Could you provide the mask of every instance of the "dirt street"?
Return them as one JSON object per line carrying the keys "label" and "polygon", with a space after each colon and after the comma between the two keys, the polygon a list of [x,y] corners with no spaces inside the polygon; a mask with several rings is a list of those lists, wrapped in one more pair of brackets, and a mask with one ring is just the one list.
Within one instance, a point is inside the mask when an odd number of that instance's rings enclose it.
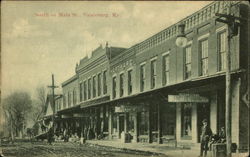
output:
{"label": "dirt street", "polygon": [[148,152],[142,152],[127,150],[119,149],[115,148],[105,147],[89,144],[80,145],[76,143],[53,143],[53,145],[49,145],[45,142],[35,142],[32,144],[29,142],[19,142],[12,145],[5,145],[1,147],[4,156],[7,157],[148,157],[146,156],[155,157],[166,157],[165,155],[159,154],[155,154]]}

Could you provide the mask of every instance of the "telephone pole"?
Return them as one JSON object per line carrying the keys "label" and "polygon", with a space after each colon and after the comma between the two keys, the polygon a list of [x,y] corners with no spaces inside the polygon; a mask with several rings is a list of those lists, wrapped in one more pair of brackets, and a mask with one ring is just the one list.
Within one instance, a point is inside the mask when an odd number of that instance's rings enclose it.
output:
{"label": "telephone pole", "polygon": [[55,98],[54,89],[59,87],[57,86],[55,86],[54,81],[54,74],[52,74],[52,85],[47,87],[52,89],[52,105],[51,103],[53,112],[52,118],[53,126],[52,124],[53,130],[54,133],[54,126],[55,112]]}
{"label": "telephone pole", "polygon": [[236,36],[238,33],[238,28],[240,24],[237,20],[240,21],[245,19],[231,15],[231,7],[233,6],[231,2],[228,2],[227,11],[227,13],[226,14],[216,13],[215,15],[217,16],[216,21],[224,23],[227,25],[227,32],[228,30],[227,38],[227,42],[228,44],[226,54],[226,59],[225,57],[226,63],[226,77],[225,75],[226,88],[225,92],[226,98],[225,102],[226,102],[226,113],[225,119],[226,137],[227,153],[227,157],[231,157],[232,150],[231,149],[232,142],[231,130],[231,122],[232,124],[231,117],[231,96],[232,98],[231,89],[231,76],[230,72],[231,66],[231,52],[230,54],[231,41],[232,37]]}

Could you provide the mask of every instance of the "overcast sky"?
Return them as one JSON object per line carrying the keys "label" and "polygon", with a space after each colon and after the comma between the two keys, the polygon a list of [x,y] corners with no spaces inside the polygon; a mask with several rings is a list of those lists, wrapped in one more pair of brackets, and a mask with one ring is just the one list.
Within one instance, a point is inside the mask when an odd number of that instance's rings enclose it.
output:
{"label": "overcast sky", "polygon": [[30,92],[34,95],[35,88],[42,85],[46,86],[51,83],[51,74],[55,74],[55,80],[57,85],[61,85],[62,82],[74,75],[75,64],[82,58],[87,55],[91,55],[91,51],[98,47],[101,43],[104,47],[106,40],[112,46],[129,47],[164,29],[203,7],[210,2],[199,1],[183,2],[168,2],[164,1],[152,2],[93,2],[71,2],[67,1],[59,2],[52,1],[41,2],[43,1],[31,2],[14,2],[9,1],[1,3],[1,23],[2,25],[1,40],[2,52],[1,50],[2,68],[2,96],[5,96],[16,90],[24,90]]}

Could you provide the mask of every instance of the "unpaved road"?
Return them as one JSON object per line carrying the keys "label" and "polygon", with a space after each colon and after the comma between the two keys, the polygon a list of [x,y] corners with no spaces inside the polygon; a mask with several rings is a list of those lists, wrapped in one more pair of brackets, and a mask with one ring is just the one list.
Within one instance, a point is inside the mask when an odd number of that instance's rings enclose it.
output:
{"label": "unpaved road", "polygon": [[81,145],[74,143],[54,143],[53,145],[49,145],[45,142],[36,142],[32,144],[29,142],[19,142],[12,145],[5,145],[1,147],[2,150],[5,157],[166,157],[165,155],[149,153],[150,152],[141,152],[128,150],[124,150],[115,148],[105,147],[95,145],[87,144]]}

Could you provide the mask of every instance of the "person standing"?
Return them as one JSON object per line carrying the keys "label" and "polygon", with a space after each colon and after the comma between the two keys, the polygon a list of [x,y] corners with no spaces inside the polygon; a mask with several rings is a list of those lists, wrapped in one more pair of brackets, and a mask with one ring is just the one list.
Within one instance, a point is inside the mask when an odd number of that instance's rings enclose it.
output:
{"label": "person standing", "polygon": [[201,139],[200,137],[201,141],[200,156],[201,157],[203,156],[203,152],[205,156],[206,157],[208,148],[208,144],[209,140],[212,135],[212,131],[211,131],[210,127],[209,127],[206,119],[205,119],[202,121],[203,125],[201,129]]}

